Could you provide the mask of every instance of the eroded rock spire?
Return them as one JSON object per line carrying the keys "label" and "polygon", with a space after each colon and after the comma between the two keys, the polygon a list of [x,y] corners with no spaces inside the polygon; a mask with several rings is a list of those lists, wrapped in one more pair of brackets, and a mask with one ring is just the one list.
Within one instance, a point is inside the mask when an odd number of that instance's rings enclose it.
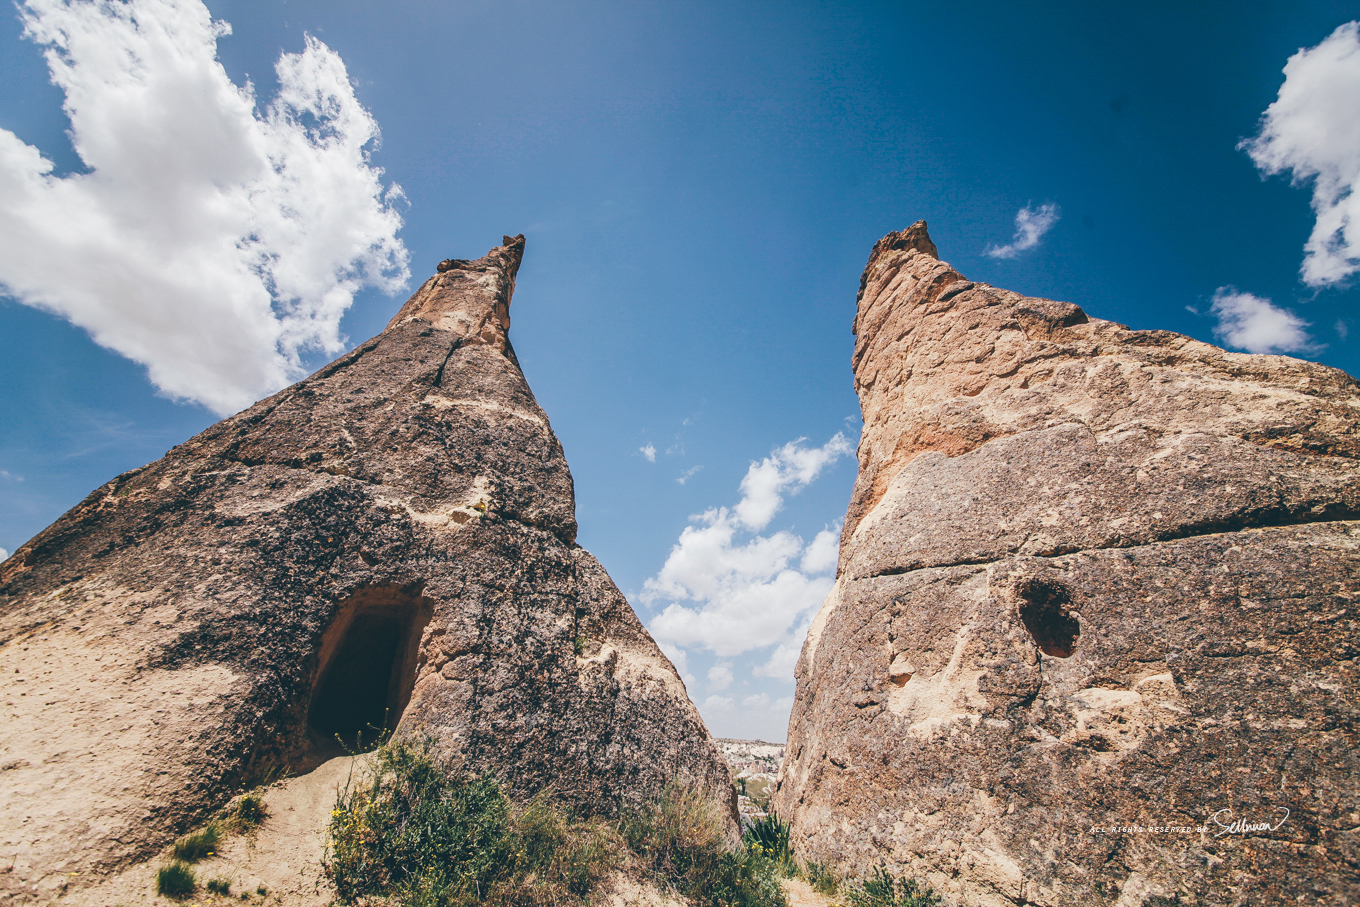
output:
{"label": "eroded rock spire", "polygon": [[378,336],[309,377],[98,489],[0,566],[0,679],[9,705],[0,745],[0,849],[10,869],[0,874],[0,899],[52,901],[67,885],[93,885],[100,872],[146,856],[223,804],[255,767],[279,762],[303,772],[347,746],[385,730],[431,737],[449,754],[526,792],[550,788],[583,812],[612,814],[626,801],[655,797],[674,779],[696,786],[727,810],[735,805],[725,765],[677,675],[598,562],[576,544],[572,479],[560,445],[524,379],[508,341],[509,309],[524,241],[521,235],[474,261],[445,261]]}
{"label": "eroded rock spire", "polygon": [[[1349,854],[1355,821],[1344,805],[1360,801],[1360,760],[1349,736],[1359,724],[1355,638],[1360,621],[1360,384],[1341,371],[1287,357],[1234,354],[1168,331],[1136,331],[1088,316],[1076,305],[1026,297],[968,280],[943,261],[920,223],[878,242],[863,273],[852,367],[864,418],[858,477],[843,532],[837,582],[812,626],[797,668],[797,692],[775,809],[791,822],[799,854],[863,874],[884,863],[895,873],[923,878],[962,905],[1059,905],[1342,902],[1360,887],[1360,873]],[[1248,836],[1227,830],[1235,820],[1257,829]]]}

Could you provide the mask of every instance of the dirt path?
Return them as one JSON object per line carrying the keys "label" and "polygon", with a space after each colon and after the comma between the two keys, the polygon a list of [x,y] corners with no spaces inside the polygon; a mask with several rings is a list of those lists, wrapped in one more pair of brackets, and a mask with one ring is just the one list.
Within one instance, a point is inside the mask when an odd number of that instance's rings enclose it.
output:
{"label": "dirt path", "polygon": [[783,884],[789,907],[833,907],[833,902],[812,888],[812,886],[802,879],[784,879]]}

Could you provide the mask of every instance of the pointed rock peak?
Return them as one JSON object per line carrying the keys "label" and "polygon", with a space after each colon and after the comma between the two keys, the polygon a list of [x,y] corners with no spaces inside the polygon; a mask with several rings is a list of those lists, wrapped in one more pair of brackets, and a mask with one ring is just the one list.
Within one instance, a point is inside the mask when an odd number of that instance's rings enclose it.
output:
{"label": "pointed rock peak", "polygon": [[906,250],[918,251],[938,260],[938,250],[928,234],[926,221],[919,220],[905,230],[889,233],[877,242],[870,256],[871,263],[881,255],[889,251]]}
{"label": "pointed rock peak", "polygon": [[510,326],[509,309],[525,246],[525,236],[521,234],[514,237],[505,236],[502,243],[477,260],[450,259],[439,262],[436,271],[405,304],[387,326],[387,331],[416,319],[427,321],[436,329],[456,333],[467,343],[490,345],[504,351]]}

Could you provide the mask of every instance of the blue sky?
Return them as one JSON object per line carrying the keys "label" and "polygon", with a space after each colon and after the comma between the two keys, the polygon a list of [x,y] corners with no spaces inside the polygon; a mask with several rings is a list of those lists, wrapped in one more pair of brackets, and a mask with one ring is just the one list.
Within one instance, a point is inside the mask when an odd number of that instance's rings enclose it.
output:
{"label": "blue sky", "polygon": [[[1360,4],[1331,2],[1158,4],[998,3],[484,3],[208,2],[211,17],[232,26],[214,45],[178,31],[138,45],[174,90],[129,95],[109,14],[121,6],[38,0],[0,14],[0,248],[0,375],[0,548],[12,551],[111,476],[152,460],[229,411],[373,335],[443,257],[478,257],[508,232],[529,239],[513,307],[513,340],[532,387],[562,440],[576,480],[581,535],[680,665],[715,734],[783,740],[799,633],[829,580],[826,545],[848,502],[859,422],[848,363],[857,279],[875,239],[924,217],[944,258],[973,280],[1080,304],[1093,315],[1246,349],[1288,351],[1357,373],[1357,293],[1351,273],[1360,238],[1330,233],[1304,257],[1320,217],[1345,225],[1360,164],[1360,92],[1353,30],[1302,57],[1286,84],[1285,62],[1360,17]],[[289,178],[212,196],[260,149],[289,154]],[[193,18],[196,1],[136,0],[139,29]],[[85,119],[73,125],[42,52],[70,39],[66,83]],[[245,223],[272,271],[259,283],[232,239]],[[330,91],[325,149],[301,90]],[[267,113],[282,87],[295,104],[273,119]],[[253,84],[255,112],[238,89]]]}

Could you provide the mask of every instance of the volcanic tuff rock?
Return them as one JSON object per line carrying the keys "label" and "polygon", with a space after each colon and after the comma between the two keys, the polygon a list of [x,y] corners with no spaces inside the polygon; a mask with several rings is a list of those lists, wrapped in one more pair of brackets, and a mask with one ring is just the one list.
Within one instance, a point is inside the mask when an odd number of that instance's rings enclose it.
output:
{"label": "volcanic tuff rock", "polygon": [[1360,762],[1356,748],[1357,593],[1360,589],[1360,385],[1338,370],[1285,357],[1233,354],[1173,333],[1136,330],[1088,317],[1075,305],[1025,297],[967,280],[940,260],[922,222],[875,245],[860,286],[853,367],[864,418],[858,477],[842,537],[838,578],[802,649],[786,759],[775,803],[805,854],[864,871],[876,863],[922,878],[965,905],[1355,904],[1360,887]]}
{"label": "volcanic tuff rock", "polygon": [[699,785],[732,812],[732,794],[724,763],[677,675],[597,561],[577,545],[572,480],[559,443],[526,384],[508,338],[510,301],[525,241],[521,235],[476,261],[446,260],[379,335],[305,380],[198,435],[149,466],[126,473],[99,489],[0,566],[0,664],[5,730],[0,736],[0,866],[0,892],[45,899],[68,882],[145,855],[216,806],[242,779],[277,761],[304,770],[376,727],[435,736],[449,751],[527,791],[549,787],[586,812],[610,814],[625,800],[655,795],[673,778]]}

